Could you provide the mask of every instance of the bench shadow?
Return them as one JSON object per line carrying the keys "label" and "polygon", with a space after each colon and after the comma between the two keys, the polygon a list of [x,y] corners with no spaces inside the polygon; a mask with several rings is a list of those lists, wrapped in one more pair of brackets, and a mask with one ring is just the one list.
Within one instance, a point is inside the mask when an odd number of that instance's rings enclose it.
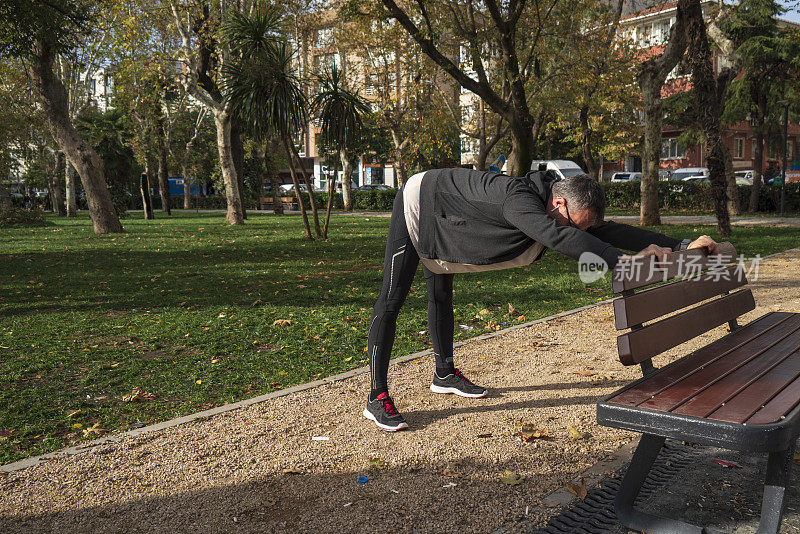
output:
{"label": "bench shadow", "polygon": [[583,396],[574,396],[559,398],[535,399],[489,405],[480,403],[480,399],[465,399],[471,405],[454,406],[442,409],[422,410],[401,410],[412,431],[424,428],[433,423],[449,417],[464,414],[475,414],[522,409],[535,409],[540,408],[594,404],[600,399],[600,395],[587,395]]}

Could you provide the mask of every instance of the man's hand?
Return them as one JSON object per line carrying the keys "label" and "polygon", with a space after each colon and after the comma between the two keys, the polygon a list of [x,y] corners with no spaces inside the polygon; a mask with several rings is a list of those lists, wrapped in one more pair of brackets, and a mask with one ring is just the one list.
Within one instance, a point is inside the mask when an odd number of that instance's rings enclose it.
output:
{"label": "man's hand", "polygon": [[646,248],[634,255],[625,255],[620,257],[618,261],[628,261],[633,258],[643,258],[649,256],[656,256],[659,261],[663,261],[667,255],[674,251],[669,248],[659,246],[655,244],[651,244]]}
{"label": "man's hand", "polygon": [[687,249],[704,248],[707,255],[714,254],[717,252],[717,243],[713,239],[706,235],[702,235],[697,239],[693,241],[688,245]]}

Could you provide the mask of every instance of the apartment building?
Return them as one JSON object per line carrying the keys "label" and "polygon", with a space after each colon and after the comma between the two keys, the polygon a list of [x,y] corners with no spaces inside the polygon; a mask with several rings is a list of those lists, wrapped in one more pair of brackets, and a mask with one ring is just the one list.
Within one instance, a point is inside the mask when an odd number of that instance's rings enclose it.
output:
{"label": "apartment building", "polygon": [[[668,39],[670,30],[676,19],[677,2],[659,2],[640,11],[628,13],[621,19],[619,33],[623,37],[631,40],[645,52],[659,52]],[[662,146],[660,167],[666,171],[677,168],[706,166],[704,144],[685,146],[678,140],[683,131],[665,124],[662,133]],[[727,126],[723,134],[723,139],[731,155],[734,170],[749,170],[754,169],[756,138],[752,124],[745,120]],[[662,98],[692,88],[689,73],[683,73],[677,68],[670,74],[662,91]],[[782,146],[778,139],[766,143],[763,160],[763,171],[778,169],[781,165]],[[612,173],[619,170],[641,171],[641,160],[639,155],[633,154],[621,162],[605,163],[603,171],[604,179],[608,179]],[[800,125],[789,123],[787,159],[790,163],[797,159],[800,137]],[[714,67],[717,72],[730,65],[723,56],[716,54],[714,58]],[[715,2],[707,1],[702,4],[705,15]],[[778,21],[784,25],[797,25],[787,21]]]}

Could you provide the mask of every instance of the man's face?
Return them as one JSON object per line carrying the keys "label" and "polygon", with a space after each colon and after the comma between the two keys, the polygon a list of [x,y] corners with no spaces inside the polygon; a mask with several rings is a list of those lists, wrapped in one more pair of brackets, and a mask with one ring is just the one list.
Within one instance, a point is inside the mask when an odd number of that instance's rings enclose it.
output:
{"label": "man's face", "polygon": [[595,217],[593,212],[589,210],[570,209],[566,199],[560,196],[552,197],[552,207],[549,211],[550,216],[559,224],[565,226],[570,226],[582,230],[586,230],[594,224]]}

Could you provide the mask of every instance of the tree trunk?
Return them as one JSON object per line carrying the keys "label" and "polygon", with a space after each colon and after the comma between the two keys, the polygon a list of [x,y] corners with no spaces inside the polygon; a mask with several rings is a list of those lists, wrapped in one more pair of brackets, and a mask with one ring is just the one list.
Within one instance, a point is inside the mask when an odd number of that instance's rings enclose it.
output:
{"label": "tree trunk", "polygon": [[353,207],[352,203],[351,182],[350,177],[352,173],[353,166],[345,151],[341,151],[339,155],[342,164],[344,177],[342,182],[343,196],[343,206],[345,211],[352,211]]}
{"label": "tree trunk", "polygon": [[[336,183],[338,176],[339,158],[334,157],[334,170],[333,179],[330,181],[329,186],[325,221],[323,227],[323,239],[327,240],[330,217],[332,209],[334,194],[335,196]],[[344,151],[341,145],[338,150],[340,154]],[[342,182],[344,183],[346,177],[343,176]]]}
{"label": "tree trunk", "polygon": [[643,99],[644,117],[644,139],[642,157],[642,168],[643,172],[640,187],[640,224],[651,226],[660,224],[658,188],[661,144],[662,106],[660,95],[660,84],[656,87],[652,87],[650,80],[640,82]]}
{"label": "tree trunk", "polygon": [[764,146],[763,121],[763,117],[757,117],[756,134],[756,143],[754,157],[754,167],[751,191],[748,207],[748,211],[755,213],[758,212],[760,191],[762,186],[763,174],[763,154]]}
{"label": "tree trunk", "polygon": [[296,175],[292,158],[293,152],[289,147],[290,142],[284,136],[283,141],[289,168],[294,187],[295,195],[297,199],[303,222],[307,237],[310,240],[314,240],[311,231],[307,215],[300,191],[299,182]]}
{"label": "tree trunk", "polygon": [[77,204],[75,184],[75,169],[68,160],[65,163],[65,182],[66,204],[66,217],[76,217],[77,208]]}
{"label": "tree trunk", "polygon": [[580,124],[582,133],[581,144],[582,152],[585,164],[586,164],[589,176],[596,181],[600,181],[598,174],[599,172],[599,167],[591,151],[591,131],[589,123],[589,107],[585,104],[580,110]]}
{"label": "tree trunk", "polygon": [[299,155],[293,143],[290,144],[292,152],[298,164],[299,164],[302,176],[308,190],[310,204],[314,221],[315,231],[317,237],[321,237],[322,233],[320,228],[318,211],[313,189],[313,185],[310,180],[306,171],[304,164]]}
{"label": "tree trunk", "polygon": [[227,222],[232,225],[243,224],[244,219],[238,180],[234,163],[231,142],[231,118],[228,112],[224,111],[214,111],[214,117],[217,134],[217,144],[227,204]]}
{"label": "tree trunk", "polygon": [[97,154],[80,136],[69,119],[66,94],[63,84],[53,73],[55,53],[50,45],[42,41],[37,41],[34,45],[34,56],[27,70],[44,113],[51,127],[52,135],[59,147],[79,173],[86,196],[94,231],[98,234],[124,231],[113,205],[105,180],[103,163]]}
{"label": "tree trunk", "polygon": [[191,185],[189,179],[187,170],[187,166],[183,163],[181,173],[184,184],[183,193],[184,198],[183,201],[183,210],[189,210],[191,206]]}
{"label": "tree trunk", "polygon": [[158,179],[159,189],[162,205],[162,211],[171,216],[170,202],[169,177],[169,173],[167,157],[166,136],[163,125],[163,118],[159,118],[156,122],[156,130],[158,154]]}
{"label": "tree trunk", "polygon": [[151,173],[147,171],[141,174],[140,179],[140,189],[143,205],[143,215],[145,220],[150,220],[154,219],[154,215],[150,195],[149,175]]}
{"label": "tree trunk", "polygon": [[279,189],[281,184],[280,183],[274,156],[278,149],[278,145],[277,140],[271,136],[265,144],[264,157],[263,156],[265,174],[271,185],[273,209],[273,213],[281,216],[284,212],[283,205],[280,199],[280,194]]}
{"label": "tree trunk", "polygon": [[12,199],[11,195],[6,187],[0,182],[0,209],[11,209],[12,205]]}
{"label": "tree trunk", "polygon": [[57,152],[53,187],[54,194],[53,198],[54,212],[61,216],[66,216],[66,211],[64,203],[64,198],[60,182],[61,177],[64,176],[64,171],[66,158],[63,152]]}
{"label": "tree trunk", "polygon": [[234,117],[231,123],[231,146],[234,165],[238,182],[238,188],[243,219],[247,219],[244,179],[244,151],[243,142],[241,134],[241,122],[238,118]]}
{"label": "tree trunk", "polygon": [[735,173],[733,168],[731,155],[729,150],[726,147],[724,151],[725,163],[726,186],[728,198],[728,210],[731,215],[738,215],[740,211],[740,202],[738,188]]}
{"label": "tree trunk", "polygon": [[687,7],[688,22],[686,28],[687,38],[689,42],[689,59],[692,70],[693,95],[698,115],[697,119],[706,139],[708,148],[707,163],[709,170],[711,185],[711,191],[714,202],[720,236],[725,239],[730,236],[730,220],[727,203],[725,167],[725,148],[721,134],[721,110],[717,79],[714,72],[712,51],[709,45],[700,0],[692,0]]}
{"label": "tree trunk", "polygon": [[512,140],[512,148],[507,161],[507,174],[510,176],[522,176],[530,171],[530,167],[533,160],[533,147],[534,143],[532,125],[513,119],[509,124]]}

